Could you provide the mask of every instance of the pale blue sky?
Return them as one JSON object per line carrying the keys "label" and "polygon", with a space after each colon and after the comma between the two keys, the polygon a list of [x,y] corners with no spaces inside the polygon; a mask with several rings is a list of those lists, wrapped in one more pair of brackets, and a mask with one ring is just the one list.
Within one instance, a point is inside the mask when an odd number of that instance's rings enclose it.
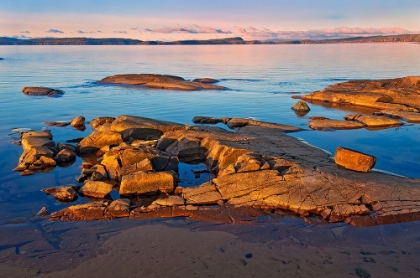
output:
{"label": "pale blue sky", "polygon": [[160,0],[146,1],[124,0],[74,0],[70,1],[48,0],[0,0],[0,36],[16,36],[39,37],[47,36],[62,37],[86,36],[91,37],[123,37],[147,40],[152,39],[166,40],[179,39],[196,39],[239,36],[249,39],[285,39],[309,37],[314,38],[416,32],[420,32],[420,0],[401,0],[397,1],[381,0],[305,0],[260,0],[256,1],[222,0],[201,1],[183,0]]}

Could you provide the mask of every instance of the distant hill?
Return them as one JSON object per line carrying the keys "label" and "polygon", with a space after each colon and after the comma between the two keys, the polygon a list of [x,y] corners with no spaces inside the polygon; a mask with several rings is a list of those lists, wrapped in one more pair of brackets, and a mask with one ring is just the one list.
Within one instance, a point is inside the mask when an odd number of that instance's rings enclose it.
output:
{"label": "distant hill", "polygon": [[145,41],[132,39],[114,38],[85,38],[81,37],[77,38],[43,38],[21,39],[6,37],[0,37],[0,45],[219,45],[242,44],[322,44],[345,43],[369,43],[392,42],[420,42],[420,34],[408,34],[406,35],[374,36],[366,37],[356,37],[340,39],[308,40],[296,40],[275,42],[269,41],[260,41],[256,40],[250,41],[246,41],[239,37],[203,40],[183,40],[166,42],[162,41]]}
{"label": "distant hill", "polygon": [[403,35],[398,35],[380,36],[358,37],[347,38],[339,39],[335,39],[313,40],[303,40],[293,41],[275,42],[278,44],[288,44],[292,43],[299,44],[322,44],[345,43],[370,43],[393,42],[420,42],[420,34],[405,34]]}

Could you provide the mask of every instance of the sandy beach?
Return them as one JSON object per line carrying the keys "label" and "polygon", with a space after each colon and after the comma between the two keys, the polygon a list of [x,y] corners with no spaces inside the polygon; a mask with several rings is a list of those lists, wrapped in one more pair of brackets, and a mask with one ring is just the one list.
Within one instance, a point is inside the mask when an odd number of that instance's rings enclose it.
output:
{"label": "sandy beach", "polygon": [[[420,242],[417,233],[420,223],[414,222],[365,228],[356,228],[345,224],[313,225],[307,224],[301,219],[284,218],[277,223],[260,223],[253,225],[231,225],[180,219],[138,221],[136,220],[90,222],[80,223],[40,223],[39,227],[44,227],[44,231],[20,229],[3,233],[1,244],[3,248],[0,253],[0,277],[254,277],[418,277],[420,270],[418,262]],[[6,242],[12,243],[23,236],[28,237],[27,242],[21,243],[19,248],[4,248]]]}

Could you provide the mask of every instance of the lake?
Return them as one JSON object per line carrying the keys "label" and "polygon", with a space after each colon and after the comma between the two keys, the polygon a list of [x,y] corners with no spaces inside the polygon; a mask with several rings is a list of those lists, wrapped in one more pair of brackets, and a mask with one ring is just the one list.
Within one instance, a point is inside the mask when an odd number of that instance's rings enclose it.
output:
{"label": "lake", "polygon": [[[2,119],[0,123],[0,153],[2,160],[0,167],[0,229],[13,238],[10,244],[0,243],[0,262],[5,262],[21,254],[15,246],[24,246],[25,240],[32,237],[28,231],[32,229],[41,230],[44,238],[50,234],[63,239],[56,229],[82,229],[86,234],[89,228],[96,231],[109,229],[116,234],[116,228],[109,228],[110,224],[83,224],[52,224],[45,220],[33,217],[43,205],[53,212],[69,205],[59,203],[38,190],[43,188],[75,183],[74,177],[80,173],[80,159],[70,167],[55,169],[48,173],[22,177],[12,170],[17,164],[22,148],[11,143],[20,136],[11,132],[15,128],[43,129],[45,121],[67,121],[79,115],[84,116],[88,121],[100,116],[134,115],[191,124],[191,119],[197,115],[220,117],[250,117],[259,120],[298,126],[308,130],[291,134],[327,151],[333,155],[337,146],[355,149],[378,157],[375,170],[383,171],[414,178],[420,178],[420,125],[407,124],[401,127],[380,130],[314,131],[307,128],[308,118],[315,115],[338,119],[353,111],[310,104],[311,110],[305,117],[298,117],[290,108],[297,101],[290,96],[309,93],[335,83],[355,79],[373,79],[394,78],[412,75],[420,75],[420,44],[402,43],[379,43],[375,44],[287,45],[219,45],[197,46],[0,46],[0,86],[0,111]],[[94,82],[110,75],[124,73],[154,73],[176,75],[189,79],[207,77],[219,79],[218,85],[226,86],[230,90],[186,92],[104,85],[98,85]],[[44,86],[63,90],[66,94],[57,98],[26,96],[21,91],[24,86]],[[48,127],[52,132],[55,141],[60,142],[88,135],[92,130],[79,131],[68,127]],[[391,225],[381,229],[390,245],[403,234],[401,225]],[[333,226],[318,229],[304,223],[300,220],[291,220],[280,229],[290,229],[296,225],[307,231],[315,229],[313,234],[343,226]],[[221,227],[215,224],[209,224],[216,230],[227,230],[239,237],[244,236],[245,227]],[[167,220],[166,225],[184,228],[207,225],[180,221],[174,223]],[[29,248],[27,254],[40,250],[45,253],[50,247]],[[266,233],[265,226],[255,228],[252,232],[260,235]],[[65,252],[65,245],[53,246],[53,250]],[[403,224],[413,230],[418,229],[418,223]],[[124,229],[131,227],[134,221],[123,222]],[[13,247],[16,254],[3,253]],[[357,229],[345,226],[347,230],[359,233]],[[19,239],[14,236],[20,231],[25,231]],[[140,225],[156,225],[152,220]],[[274,240],[271,233],[263,240]],[[76,203],[86,202],[85,198],[79,198]],[[354,239],[356,245],[361,243]]]}

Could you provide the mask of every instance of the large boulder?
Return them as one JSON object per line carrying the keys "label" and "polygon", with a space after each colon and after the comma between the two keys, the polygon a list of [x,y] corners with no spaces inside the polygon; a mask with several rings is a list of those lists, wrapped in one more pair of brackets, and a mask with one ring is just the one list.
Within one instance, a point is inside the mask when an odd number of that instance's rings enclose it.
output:
{"label": "large boulder", "polygon": [[120,75],[109,76],[97,82],[97,83],[102,84],[118,84],[139,85],[151,88],[165,89],[182,90],[199,90],[204,89],[219,90],[223,90],[227,88],[220,86],[215,85],[207,84],[211,82],[205,82],[195,81],[191,82],[181,77],[169,75],[151,74],[122,74]]}
{"label": "large boulder", "polygon": [[120,195],[125,195],[140,194],[160,192],[167,193],[172,193],[177,183],[177,174],[172,171],[157,172],[151,171],[145,172],[138,172],[134,174],[126,175],[122,177],[120,189]]}
{"label": "large boulder", "polygon": [[353,150],[341,147],[338,147],[335,154],[334,159],[337,164],[347,169],[362,172],[367,172],[371,170],[374,166],[376,162],[376,157]]}

